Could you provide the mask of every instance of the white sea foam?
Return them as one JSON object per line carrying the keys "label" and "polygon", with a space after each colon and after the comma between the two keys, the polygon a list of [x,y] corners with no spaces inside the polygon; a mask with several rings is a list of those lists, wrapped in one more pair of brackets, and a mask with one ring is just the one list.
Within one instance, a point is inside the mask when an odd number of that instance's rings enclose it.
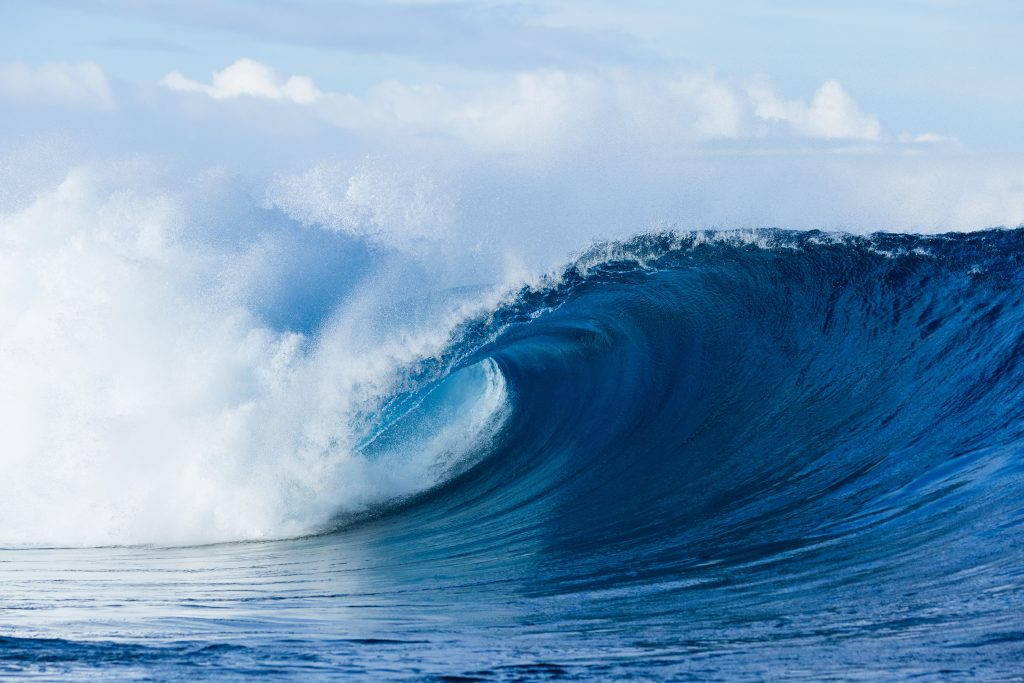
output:
{"label": "white sea foam", "polygon": [[[269,277],[275,287],[288,287],[287,279],[272,275],[286,248],[313,251],[311,246],[285,240],[284,232],[316,230],[294,223],[258,225],[258,214],[235,213],[239,226],[212,211],[210,202],[148,182],[144,167],[129,165],[112,169],[82,168],[0,220],[0,545],[178,544],[291,536],[319,531],[337,514],[431,487],[500,422],[505,398],[503,379],[494,367],[469,372],[475,379],[457,393],[457,413],[436,407],[403,453],[367,455],[359,450],[380,400],[400,388],[401,368],[440,351],[465,311],[451,309],[423,324],[374,320],[380,295],[372,277],[334,303],[312,330],[298,331],[272,325],[256,310]],[[354,267],[341,259],[330,268]]]}

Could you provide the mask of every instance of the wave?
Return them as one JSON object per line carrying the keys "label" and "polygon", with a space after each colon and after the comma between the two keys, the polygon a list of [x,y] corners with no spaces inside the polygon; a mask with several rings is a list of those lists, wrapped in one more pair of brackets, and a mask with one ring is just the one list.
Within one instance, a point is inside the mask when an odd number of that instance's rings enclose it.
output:
{"label": "wave", "polygon": [[[1005,552],[1024,520],[1020,504],[1024,443],[1024,231],[997,231],[929,237],[880,234],[862,237],[766,230],[740,233],[651,234],[594,248],[557,275],[519,291],[504,305],[464,324],[438,364],[460,373],[475,367],[497,368],[507,388],[508,411],[474,467],[398,513],[429,543],[470,528],[475,545],[540,542],[575,560],[564,579],[579,584],[607,582],[625,556],[632,575],[678,577],[681,569],[727,564],[753,565],[798,556],[833,555],[829,567],[846,577],[907,566],[917,578],[984,565],[1010,573],[1014,556]],[[579,558],[586,558],[590,572],[580,572]]]}
{"label": "wave", "polygon": [[[288,537],[322,533],[377,515],[424,517],[460,528],[453,517],[483,515],[504,520],[485,531],[499,540],[516,525],[551,527],[572,552],[614,553],[618,546],[644,550],[643,566],[755,558],[766,552],[796,551],[891,528],[890,553],[946,534],[945,543],[963,543],[964,524],[1016,524],[1014,507],[984,501],[981,492],[1004,485],[1015,491],[1022,432],[1022,230],[927,236],[884,234],[858,236],[760,229],[740,232],[655,233],[595,246],[561,270],[516,291],[470,288],[382,307],[368,294],[299,331],[276,331],[245,310],[199,309],[199,322],[171,317],[197,338],[170,333],[166,319],[154,328],[172,339],[174,368],[110,379],[83,372],[95,356],[63,356],[53,381],[63,385],[65,412],[53,423],[64,432],[36,443],[50,469],[14,452],[5,493],[16,503],[1,540],[9,544],[189,543]],[[27,424],[7,439],[24,446],[47,411],[44,394]],[[944,519],[941,508],[967,497],[980,506]],[[177,376],[201,382],[203,373],[217,373],[197,390],[181,386]],[[172,395],[156,401],[137,383],[145,381]],[[86,353],[108,342],[106,331],[85,341]],[[115,360],[147,368],[153,357],[130,357]],[[97,390],[108,400],[91,407]],[[119,285],[138,283],[134,272]],[[26,416],[24,405],[7,414]]]}
{"label": "wave", "polygon": [[[502,292],[472,287],[381,305],[372,297],[374,316],[330,315],[313,332],[292,339],[291,361],[279,359],[274,381],[251,388],[252,416],[234,428],[248,437],[201,453],[226,457],[230,467],[210,470],[213,459],[186,460],[192,495],[178,494],[180,453],[156,443],[143,467],[118,474],[114,485],[142,486],[163,477],[169,491],[141,509],[142,524],[128,529],[160,544],[302,536],[276,541],[195,547],[12,550],[6,570],[25,628],[9,633],[12,672],[36,670],[37,662],[65,662],[69,673],[93,676],[98,665],[172,671],[185,663],[229,672],[278,671],[301,663],[373,677],[415,664],[410,674],[503,680],[530,677],[692,677],[760,680],[766,670],[819,679],[853,672],[891,679],[943,673],[998,678],[1017,670],[1021,655],[1020,613],[1024,608],[1024,230],[929,236],[877,234],[869,237],[772,230],[649,234],[599,245],[531,285]],[[78,513],[84,525],[110,522],[88,503],[110,490],[111,461],[92,463],[92,474],[64,493],[63,507],[31,509],[37,518],[6,528],[39,545],[39,529]],[[69,633],[66,610],[125,604],[129,621],[84,620]],[[72,545],[125,538],[115,526],[98,535],[57,528]],[[62,480],[8,468],[1,487]],[[91,472],[87,461],[69,463],[72,475]],[[56,589],[68,607],[47,610]],[[154,516],[170,500],[177,506],[167,518]]]}

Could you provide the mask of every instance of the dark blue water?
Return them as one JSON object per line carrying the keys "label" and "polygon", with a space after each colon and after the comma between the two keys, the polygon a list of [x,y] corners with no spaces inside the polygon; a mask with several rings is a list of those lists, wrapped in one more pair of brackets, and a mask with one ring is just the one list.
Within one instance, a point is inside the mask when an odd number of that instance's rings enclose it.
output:
{"label": "dark blue water", "polygon": [[468,681],[558,679],[702,680],[967,678],[1021,680],[1024,658],[1024,230],[929,237],[883,235],[861,238],[769,231],[752,234],[658,234],[594,248],[562,273],[463,327],[445,354],[409,368],[407,390],[382,408],[362,456],[385,459],[442,422],[461,419],[485,378],[498,371],[508,388],[508,407],[500,429],[436,489],[339,522],[333,533],[295,540],[179,548],[15,549],[0,551],[0,676],[166,680],[250,676]]}

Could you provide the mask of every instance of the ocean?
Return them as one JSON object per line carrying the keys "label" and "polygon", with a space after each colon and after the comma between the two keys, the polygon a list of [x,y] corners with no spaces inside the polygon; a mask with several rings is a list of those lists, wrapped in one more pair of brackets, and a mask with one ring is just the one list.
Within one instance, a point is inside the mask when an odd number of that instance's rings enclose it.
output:
{"label": "ocean", "polygon": [[[106,270],[114,294],[96,304],[101,328],[58,352],[24,344],[54,358],[54,375],[19,376],[25,405],[61,405],[60,411],[24,408],[9,424],[49,459],[6,464],[6,524],[0,543],[0,677],[48,680],[231,680],[243,678],[470,681],[583,680],[1021,680],[1024,657],[1024,229],[924,236],[879,233],[867,236],[765,229],[748,231],[654,232],[588,247],[558,270],[513,287],[467,286],[384,302],[347,293],[348,313],[310,317],[302,306],[330,297],[314,286],[280,304],[253,298],[246,314],[211,314],[197,296],[185,307],[166,304],[137,270]],[[352,329],[353,309],[366,321],[358,343],[335,331]],[[349,293],[360,288],[351,273],[330,277]]]}

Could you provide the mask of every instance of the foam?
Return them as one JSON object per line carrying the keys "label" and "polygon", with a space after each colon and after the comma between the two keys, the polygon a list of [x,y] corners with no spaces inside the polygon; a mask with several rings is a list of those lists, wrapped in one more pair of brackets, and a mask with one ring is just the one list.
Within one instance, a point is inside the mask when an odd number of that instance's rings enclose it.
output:
{"label": "foam", "polygon": [[[495,425],[505,398],[500,374],[484,369],[460,399],[466,414],[414,441],[414,457],[367,457],[358,449],[382,400],[407,386],[406,369],[442,350],[465,311],[452,309],[415,324],[375,320],[387,277],[361,283],[358,292],[341,292],[308,333],[274,326],[251,305],[268,288],[288,287],[289,277],[270,277],[283,248],[298,250],[300,271],[310,244],[280,239],[285,232],[311,230],[271,215],[262,226],[258,214],[226,233],[230,219],[194,210],[209,204],[137,179],[139,168],[80,168],[55,187],[0,218],[0,410],[0,501],[0,545],[183,544],[296,536],[320,531],[337,515],[432,486]],[[355,267],[351,249],[335,257],[333,268]],[[396,267],[381,255],[375,268]],[[235,276],[242,262],[248,279]]]}

